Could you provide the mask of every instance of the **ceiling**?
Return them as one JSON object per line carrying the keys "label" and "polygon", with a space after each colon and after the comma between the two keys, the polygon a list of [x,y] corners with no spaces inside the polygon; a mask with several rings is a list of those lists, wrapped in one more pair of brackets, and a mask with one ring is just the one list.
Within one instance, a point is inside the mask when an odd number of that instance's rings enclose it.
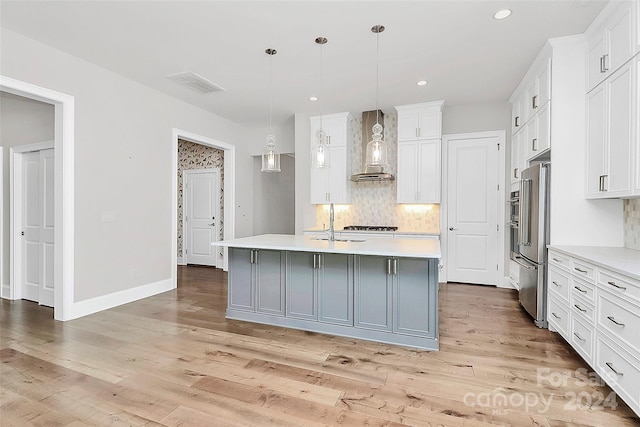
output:
{"label": "ceiling", "polygon": [[[586,0],[402,1],[158,1],[43,1],[4,1],[0,2],[1,26],[82,58],[249,128],[267,127],[269,123],[269,92],[273,90],[273,123],[282,123],[295,113],[320,114],[320,102],[309,102],[310,95],[320,96],[320,78],[322,73],[323,113],[374,110],[376,105],[376,35],[371,32],[372,25],[381,24],[387,28],[379,37],[379,107],[384,111],[392,111],[392,106],[443,99],[450,105],[506,101],[547,39],[583,32],[607,2]],[[177,84],[164,76],[183,71],[192,71],[225,88],[225,92],[202,94]],[[510,18],[500,21],[493,19],[493,12],[506,7],[514,11]],[[328,37],[321,62],[320,48],[314,41],[319,36]],[[266,48],[275,48],[279,52],[271,58],[264,52]],[[272,59],[273,83],[269,84],[269,63]],[[427,86],[416,86],[417,80],[428,80]]]}

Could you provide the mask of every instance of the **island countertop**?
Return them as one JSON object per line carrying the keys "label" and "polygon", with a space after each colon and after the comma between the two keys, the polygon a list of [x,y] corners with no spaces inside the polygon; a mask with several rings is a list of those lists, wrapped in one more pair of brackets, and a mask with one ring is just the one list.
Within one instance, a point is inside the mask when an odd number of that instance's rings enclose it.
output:
{"label": "island countertop", "polygon": [[422,240],[379,237],[372,237],[364,239],[355,239],[351,241],[338,241],[318,240],[317,237],[298,235],[266,234],[229,240],[225,240],[211,243],[215,246],[257,249],[264,249],[309,252],[353,254],[383,256],[419,258],[441,258],[440,240]]}

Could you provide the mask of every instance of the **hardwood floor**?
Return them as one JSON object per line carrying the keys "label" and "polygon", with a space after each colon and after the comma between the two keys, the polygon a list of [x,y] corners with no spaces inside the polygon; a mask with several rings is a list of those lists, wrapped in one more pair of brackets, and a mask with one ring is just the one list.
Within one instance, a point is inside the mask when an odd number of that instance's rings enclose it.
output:
{"label": "hardwood floor", "polygon": [[440,289],[440,352],[431,352],[236,321],[225,321],[226,273],[206,267],[179,267],[179,289],[65,323],[52,320],[52,310],[27,301],[0,302],[0,422],[1,426],[47,425],[85,426],[90,425],[136,426],[141,425],[194,426],[253,425],[416,425],[473,426],[500,425],[571,426],[612,426],[640,425],[639,420],[620,399],[605,401],[603,410],[598,408],[598,396],[607,397],[612,390],[593,381],[584,381],[591,370],[558,335],[536,327],[519,306],[515,291],[463,284],[443,284]]}

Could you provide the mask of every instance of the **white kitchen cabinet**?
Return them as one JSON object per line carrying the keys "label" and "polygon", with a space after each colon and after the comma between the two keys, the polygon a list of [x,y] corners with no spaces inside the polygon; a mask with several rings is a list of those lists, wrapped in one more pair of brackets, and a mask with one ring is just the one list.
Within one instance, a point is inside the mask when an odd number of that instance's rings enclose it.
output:
{"label": "white kitchen cabinet", "polygon": [[521,132],[518,132],[511,137],[511,163],[510,178],[512,186],[519,184],[522,170],[526,168],[525,161],[525,143],[527,138],[527,134],[526,130]]}
{"label": "white kitchen cabinet", "polygon": [[[329,168],[310,168],[310,203],[315,204],[326,204],[330,203],[343,204],[350,203],[350,177],[349,138],[348,127],[351,117],[350,113],[337,113],[339,114],[323,115],[322,120],[322,127],[326,136],[326,142],[329,153]],[[310,118],[311,123],[310,127],[311,149],[317,144],[320,127],[320,116]]]}
{"label": "white kitchen cabinet", "polygon": [[638,48],[638,43],[635,39],[637,28],[637,13],[634,9],[638,5],[634,6],[632,1],[621,1],[619,2],[611,2],[609,6],[610,10],[604,12],[606,17],[600,24],[589,28],[586,33],[587,41],[587,91],[589,91],[611,75],[634,55]]}
{"label": "white kitchen cabinet", "polygon": [[551,66],[551,57],[545,57],[536,68],[535,72],[531,78],[527,88],[524,108],[526,108],[526,119],[528,120],[534,117],[547,103],[551,98],[550,76]]}
{"label": "white kitchen cabinet", "polygon": [[524,123],[526,123],[526,111],[525,107],[526,95],[525,93],[519,95],[513,100],[512,105],[512,111],[511,134],[514,135],[524,127]]}
{"label": "white kitchen cabinet", "polygon": [[442,106],[445,101],[435,101],[426,103],[397,106],[395,107],[398,112],[398,141],[404,141],[424,139],[440,139],[442,134]]}
{"label": "white kitchen cabinet", "polygon": [[532,119],[527,124],[527,139],[524,148],[526,151],[525,159],[530,160],[535,158],[550,148],[550,103],[547,103],[540,108]]}
{"label": "white kitchen cabinet", "polygon": [[604,198],[629,196],[633,194],[632,181],[633,172],[632,168],[634,163],[632,159],[637,144],[634,128],[638,123],[638,117],[634,117],[637,99],[637,89],[634,81],[637,71],[637,61],[630,61],[619,69],[595,88],[587,94],[587,173],[586,194],[587,198]]}
{"label": "white kitchen cabinet", "polygon": [[404,141],[398,141],[397,197],[397,203],[440,203],[440,184],[441,158],[440,151],[441,139],[430,139],[428,140]]}

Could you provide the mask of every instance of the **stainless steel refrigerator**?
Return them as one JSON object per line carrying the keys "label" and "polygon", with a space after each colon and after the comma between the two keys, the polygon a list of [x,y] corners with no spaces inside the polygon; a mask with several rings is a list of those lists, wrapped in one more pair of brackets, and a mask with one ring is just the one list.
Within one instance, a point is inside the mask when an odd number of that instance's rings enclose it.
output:
{"label": "stainless steel refrigerator", "polygon": [[519,285],[520,283],[519,300],[524,309],[533,317],[535,325],[542,328],[547,327],[547,283],[546,279],[547,261],[547,246],[549,239],[549,199],[550,163],[541,163],[524,170],[521,174],[520,191],[519,228],[518,245],[520,258],[516,260],[521,267]]}

